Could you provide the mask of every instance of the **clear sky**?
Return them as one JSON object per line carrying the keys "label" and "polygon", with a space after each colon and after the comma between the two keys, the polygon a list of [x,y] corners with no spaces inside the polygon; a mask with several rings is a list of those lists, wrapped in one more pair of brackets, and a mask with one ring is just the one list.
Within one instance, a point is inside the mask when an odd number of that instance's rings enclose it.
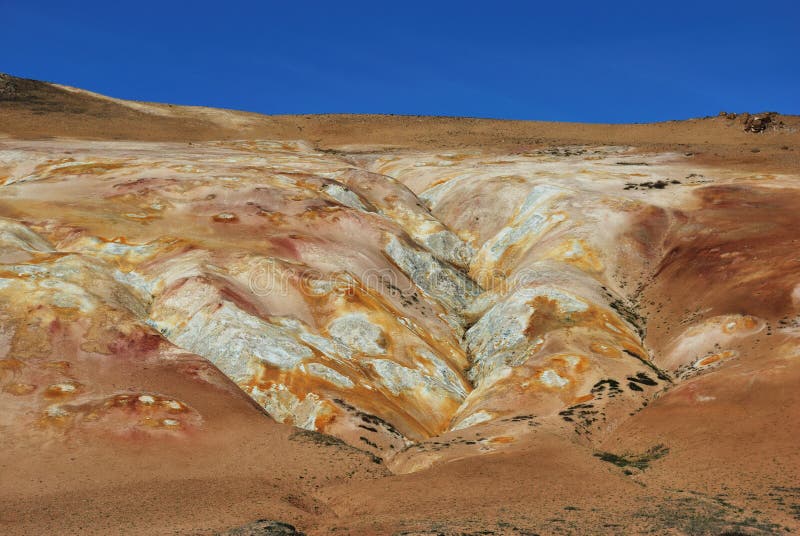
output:
{"label": "clear sky", "polygon": [[260,1],[74,1],[0,0],[0,72],[72,85],[121,98],[241,109],[266,113],[390,113],[600,122],[642,122],[702,116],[725,111],[775,111],[800,114],[800,0],[652,1],[459,1]]}

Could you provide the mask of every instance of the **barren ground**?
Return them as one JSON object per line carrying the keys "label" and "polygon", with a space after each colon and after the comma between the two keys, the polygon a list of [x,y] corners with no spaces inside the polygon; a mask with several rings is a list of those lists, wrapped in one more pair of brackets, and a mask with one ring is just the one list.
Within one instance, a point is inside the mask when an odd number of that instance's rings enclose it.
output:
{"label": "barren ground", "polygon": [[[3,76],[0,80],[0,530],[6,534],[212,534],[263,519],[286,522],[309,534],[788,534],[800,531],[800,196],[800,117],[774,115],[764,132],[747,132],[743,115],[636,125],[602,125],[397,116],[279,116],[121,101],[61,86]],[[257,291],[265,269],[288,285],[283,295]],[[391,284],[364,275],[386,273]]]}

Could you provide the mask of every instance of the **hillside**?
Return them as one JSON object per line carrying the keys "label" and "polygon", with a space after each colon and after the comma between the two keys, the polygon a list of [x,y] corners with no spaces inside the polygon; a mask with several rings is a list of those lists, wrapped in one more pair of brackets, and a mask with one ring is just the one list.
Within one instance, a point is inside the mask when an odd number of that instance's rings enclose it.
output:
{"label": "hillside", "polygon": [[800,425],[800,262],[799,117],[763,113],[640,125],[603,125],[395,116],[279,116],[125,101],[62,86],[4,76],[0,80],[0,310],[0,525],[5,533],[212,534],[263,519],[290,523],[308,534],[773,534],[800,531],[800,451],[795,447]]}

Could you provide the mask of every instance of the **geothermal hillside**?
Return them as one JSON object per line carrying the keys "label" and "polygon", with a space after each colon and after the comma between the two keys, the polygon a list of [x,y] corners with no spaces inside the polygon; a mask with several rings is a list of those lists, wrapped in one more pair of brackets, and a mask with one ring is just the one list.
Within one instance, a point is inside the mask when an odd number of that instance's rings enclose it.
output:
{"label": "geothermal hillside", "polygon": [[5,534],[50,533],[212,534],[241,526],[239,534],[290,534],[285,522],[309,534],[783,534],[800,531],[800,119],[775,114],[735,115],[650,125],[588,125],[378,116],[267,117],[237,112],[120,101],[77,89],[1,76],[0,91],[0,527]]}

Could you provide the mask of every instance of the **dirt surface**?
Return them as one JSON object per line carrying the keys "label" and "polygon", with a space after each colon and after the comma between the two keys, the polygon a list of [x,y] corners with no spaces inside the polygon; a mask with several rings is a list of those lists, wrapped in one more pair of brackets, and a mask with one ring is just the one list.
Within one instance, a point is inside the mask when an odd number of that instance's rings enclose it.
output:
{"label": "dirt surface", "polygon": [[[7,534],[544,534],[794,534],[800,530],[800,255],[800,116],[733,114],[656,124],[601,125],[398,116],[277,116],[123,101],[63,86],[0,75],[0,532]],[[280,275],[282,293],[262,292],[264,273]]]}
{"label": "dirt surface", "polygon": [[534,148],[567,145],[631,145],[642,151],[676,151],[694,153],[701,162],[711,164],[720,163],[764,171],[797,171],[800,167],[800,156],[796,148],[800,142],[800,117],[775,115],[768,128],[758,134],[746,131],[751,115],[726,113],[706,118],[648,124],[592,124],[390,115],[319,115],[267,116],[245,112],[116,100],[93,93],[26,79],[11,78],[5,91],[0,93],[0,134],[23,139],[44,139],[58,137],[98,140],[199,141],[234,139],[253,139],[306,140],[325,150],[350,145],[426,149],[479,148],[492,151],[525,151]]}

